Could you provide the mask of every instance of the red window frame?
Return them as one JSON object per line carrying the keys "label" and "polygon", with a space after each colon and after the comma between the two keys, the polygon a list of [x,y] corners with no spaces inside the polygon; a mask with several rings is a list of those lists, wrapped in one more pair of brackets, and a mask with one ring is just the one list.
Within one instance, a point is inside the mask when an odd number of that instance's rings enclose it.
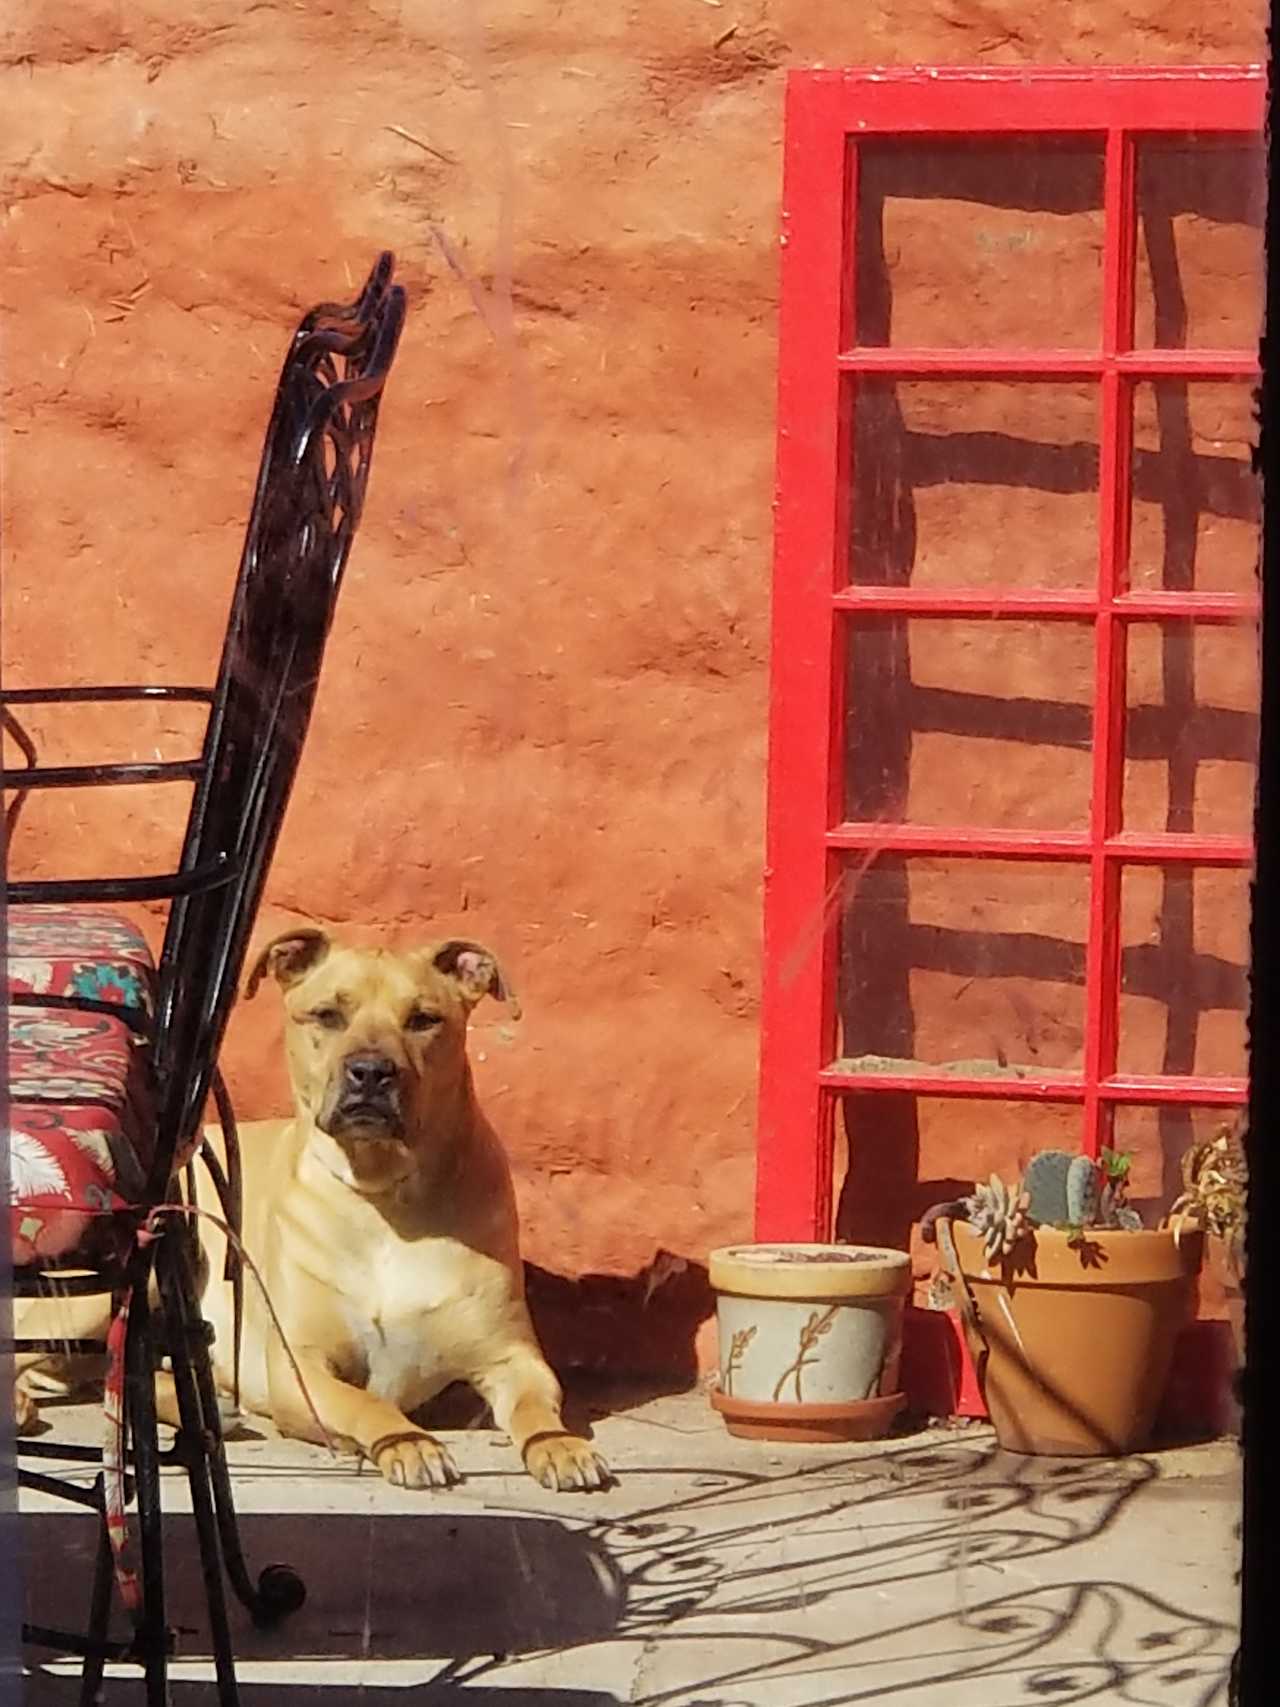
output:
{"label": "red window frame", "polygon": [[[1188,133],[1262,138],[1266,83],[1260,66],[1195,70],[977,70],[805,71],[790,74],[786,96],[778,433],[756,1230],[762,1240],[830,1237],[836,1104],[846,1090],[1081,1104],[1085,1149],[1096,1156],[1119,1103],[1234,1107],[1246,1101],[1245,1079],[1121,1075],[1117,1070],[1121,873],[1127,864],[1250,867],[1254,853],[1249,838],[1125,831],[1122,816],[1128,624],[1142,618],[1231,624],[1257,616],[1252,596],[1177,591],[1131,592],[1127,587],[1132,439],[1131,387],[1144,378],[1247,379],[1257,373],[1257,350],[1134,349],[1136,142]],[[865,1075],[835,1071],[837,934],[842,861],[850,851],[1081,863],[1090,870],[1083,1071],[992,1080],[939,1074]],[[1100,388],[1099,550],[1097,589],[1075,592],[957,588],[956,592],[848,585],[850,393],[859,376],[1037,380],[1096,377]],[[843,642],[846,625],[864,613],[1088,622],[1096,633],[1092,802],[1087,830],[1040,833],[842,821]],[[1096,351],[859,347],[854,341],[854,241],[860,141],[914,136],[936,140],[1011,135],[1099,138],[1104,151],[1103,325]]]}

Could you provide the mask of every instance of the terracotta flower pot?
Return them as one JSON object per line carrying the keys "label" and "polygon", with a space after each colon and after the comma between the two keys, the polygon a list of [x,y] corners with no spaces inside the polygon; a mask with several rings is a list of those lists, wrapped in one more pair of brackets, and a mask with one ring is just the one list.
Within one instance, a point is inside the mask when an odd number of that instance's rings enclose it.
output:
{"label": "terracotta flower pot", "polygon": [[904,1400],[898,1389],[904,1304],[912,1281],[908,1253],[877,1248],[811,1245],[746,1245],[712,1252],[709,1278],[718,1298],[719,1384],[711,1399],[732,1434],[745,1437],[816,1442],[876,1438],[886,1433]]}
{"label": "terracotta flower pot", "polygon": [[1175,1244],[1173,1232],[1087,1229],[1084,1247],[1071,1246],[1067,1233],[1040,1226],[1022,1240],[1008,1260],[988,1269],[980,1237],[963,1223],[952,1223],[957,1260],[977,1310],[977,1333],[971,1347],[983,1393],[1000,1445],[1014,1452],[1069,1456],[1119,1455],[1142,1447],[1149,1438],[1168,1375],[1178,1334],[1191,1318],[1204,1241],[1199,1231],[1186,1230]]}

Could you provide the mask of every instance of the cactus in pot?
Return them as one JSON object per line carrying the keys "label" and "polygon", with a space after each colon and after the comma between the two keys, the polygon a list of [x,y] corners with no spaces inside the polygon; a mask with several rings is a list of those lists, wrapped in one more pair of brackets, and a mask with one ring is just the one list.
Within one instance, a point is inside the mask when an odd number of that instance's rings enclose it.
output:
{"label": "cactus in pot", "polygon": [[1053,1149],[1040,1152],[1031,1159],[1023,1175],[1022,1189],[1028,1200],[1028,1219],[1035,1225],[1080,1228],[1094,1224],[1098,1216],[1103,1193],[1098,1167],[1090,1157]]}
{"label": "cactus in pot", "polygon": [[933,1296],[943,1309],[955,1303],[979,1387],[1001,1444],[1011,1451],[1068,1455],[1116,1454],[1136,1449],[1149,1438],[1168,1376],[1176,1337],[1192,1314],[1204,1241],[1198,1227],[1179,1238],[1175,1227],[1146,1228],[1128,1200],[1130,1156],[1105,1149],[1098,1158],[1045,1149],[1030,1159],[1016,1187],[994,1176],[966,1197],[935,1206],[921,1221],[922,1238],[939,1245],[949,1296],[940,1288]]}
{"label": "cactus in pot", "polygon": [[1022,1175],[1022,1188],[1028,1199],[1028,1216],[1038,1225],[1055,1225],[1066,1221],[1068,1200],[1067,1177],[1073,1157],[1069,1152],[1058,1150],[1045,1150],[1032,1157]]}
{"label": "cactus in pot", "polygon": [[968,1197],[935,1206],[922,1218],[921,1233],[926,1242],[935,1243],[939,1219],[965,1222],[982,1240],[988,1263],[1009,1258],[1021,1238],[1040,1226],[1065,1231],[1077,1243],[1092,1229],[1134,1231],[1142,1229],[1142,1218],[1127,1202],[1127,1181],[1132,1158],[1104,1148],[1099,1160],[1050,1148],[1031,1157],[1018,1187],[1011,1187],[994,1173]]}

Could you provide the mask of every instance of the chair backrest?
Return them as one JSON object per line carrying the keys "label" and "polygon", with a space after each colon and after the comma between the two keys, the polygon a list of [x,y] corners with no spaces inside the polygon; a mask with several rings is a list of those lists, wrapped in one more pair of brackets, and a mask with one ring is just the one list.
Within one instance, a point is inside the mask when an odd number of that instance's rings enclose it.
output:
{"label": "chair backrest", "polygon": [[216,873],[210,882],[172,904],[161,961],[155,1039],[159,1127],[152,1190],[164,1190],[179,1146],[197,1130],[305,738],[341,580],[363,505],[382,390],[395,354],[405,314],[405,291],[392,283],[393,257],[383,253],[354,306],[318,306],[299,324],[285,359],[267,432],[180,868]]}

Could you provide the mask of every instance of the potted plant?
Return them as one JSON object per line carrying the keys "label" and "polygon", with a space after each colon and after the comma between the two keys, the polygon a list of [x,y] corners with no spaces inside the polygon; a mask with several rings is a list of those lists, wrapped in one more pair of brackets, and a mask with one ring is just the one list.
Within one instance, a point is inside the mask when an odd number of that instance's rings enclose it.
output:
{"label": "potted plant", "polygon": [[711,1398],[731,1434],[749,1438],[831,1443],[884,1436],[903,1403],[899,1380],[904,1305],[912,1282],[909,1253],[876,1247],[802,1244],[759,1244],[719,1249],[710,1254],[710,1280],[717,1297],[719,1373]]}
{"label": "potted plant", "polygon": [[926,1242],[937,1242],[959,1311],[985,1402],[1000,1444],[1011,1451],[1052,1455],[1117,1455],[1136,1449],[1148,1440],[1169,1373],[1177,1336],[1193,1312],[1204,1239],[1200,1229],[1170,1226],[1147,1230],[1126,1197],[1130,1157],[1104,1149],[1100,1160],[1051,1149],[1035,1156],[1015,1189],[995,1175],[967,1198],[938,1205],[925,1216],[921,1230]]}

